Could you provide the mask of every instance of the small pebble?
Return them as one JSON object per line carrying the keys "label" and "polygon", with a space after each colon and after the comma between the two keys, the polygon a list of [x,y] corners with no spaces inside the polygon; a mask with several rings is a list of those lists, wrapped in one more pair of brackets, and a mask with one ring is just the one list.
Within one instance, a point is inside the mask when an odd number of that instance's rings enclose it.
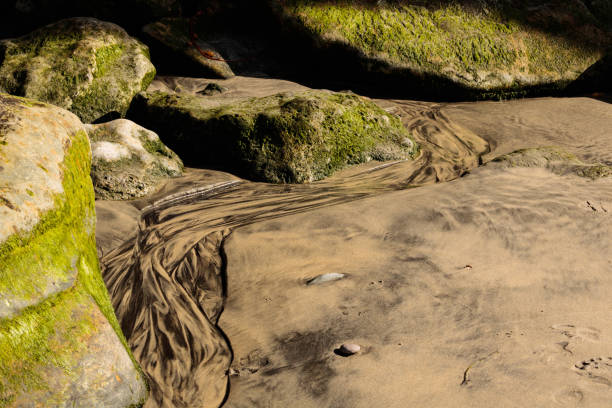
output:
{"label": "small pebble", "polygon": [[345,356],[349,356],[355,354],[360,351],[361,347],[359,345],[352,343],[345,343],[339,348],[338,352],[342,355]]}
{"label": "small pebble", "polygon": [[199,94],[210,96],[223,93],[227,91],[228,89],[215,83],[209,83],[203,90],[196,92]]}
{"label": "small pebble", "polygon": [[307,282],[308,285],[313,285],[320,284],[325,282],[338,280],[344,278],[346,274],[338,273],[327,273],[318,276],[312,279]]}

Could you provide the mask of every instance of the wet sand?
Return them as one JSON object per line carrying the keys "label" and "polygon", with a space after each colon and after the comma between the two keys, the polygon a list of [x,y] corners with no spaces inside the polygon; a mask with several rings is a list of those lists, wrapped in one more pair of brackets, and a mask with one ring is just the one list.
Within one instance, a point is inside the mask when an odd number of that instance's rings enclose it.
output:
{"label": "wet sand", "polygon": [[[607,407],[612,396],[612,326],[608,323],[612,304],[612,177],[592,181],[572,174],[558,175],[544,168],[506,168],[497,162],[478,166],[515,149],[553,145],[563,147],[585,161],[609,164],[612,157],[612,109],[609,104],[589,98],[541,99],[523,101],[443,104],[402,101],[376,101],[400,117],[422,145],[421,156],[412,162],[370,163],[345,170],[324,181],[298,187],[244,182],[224,173],[193,169],[148,199],[125,203],[98,202],[98,246],[104,248],[103,273],[124,332],[152,384],[152,394],[146,407],[185,406],[280,407],[533,406]],[[324,273],[346,273],[345,279],[309,286],[305,282]],[[358,343],[363,349],[354,356],[342,357],[333,352],[344,342]],[[178,193],[174,201],[159,201],[165,196]],[[274,80],[247,79],[256,90],[256,82]],[[121,234],[128,240],[118,246]]]}

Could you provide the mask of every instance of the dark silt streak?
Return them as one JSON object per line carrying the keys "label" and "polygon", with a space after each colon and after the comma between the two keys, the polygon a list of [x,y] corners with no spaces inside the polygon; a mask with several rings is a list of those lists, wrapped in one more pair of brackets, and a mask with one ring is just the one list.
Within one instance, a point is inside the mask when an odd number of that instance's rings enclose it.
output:
{"label": "dark silt streak", "polygon": [[233,356],[229,342],[217,324],[227,295],[225,271],[226,259],[223,249],[224,240],[235,229],[246,225],[361,199],[383,193],[456,178],[480,164],[480,154],[488,152],[488,143],[476,135],[450,122],[436,106],[394,101],[393,108],[421,146],[421,153],[415,160],[385,164],[356,174],[333,177],[325,181],[304,185],[275,185],[237,181],[203,187],[166,198],[142,210],[137,238],[108,253],[102,260],[102,272],[120,323],[137,360],[149,379],[152,394],[144,407],[177,407],[181,408],[218,407],[225,401],[228,389],[228,370]]}

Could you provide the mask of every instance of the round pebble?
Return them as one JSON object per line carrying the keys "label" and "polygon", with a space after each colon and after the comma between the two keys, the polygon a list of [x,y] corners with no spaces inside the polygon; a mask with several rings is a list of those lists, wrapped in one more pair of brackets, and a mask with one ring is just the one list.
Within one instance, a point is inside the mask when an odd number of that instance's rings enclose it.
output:
{"label": "round pebble", "polygon": [[360,351],[361,347],[359,345],[352,343],[343,343],[339,350],[340,354],[347,356],[352,355]]}
{"label": "round pebble", "polygon": [[345,274],[339,273],[327,273],[318,276],[312,279],[307,282],[308,285],[313,285],[320,284],[326,282],[342,279],[345,277]]}

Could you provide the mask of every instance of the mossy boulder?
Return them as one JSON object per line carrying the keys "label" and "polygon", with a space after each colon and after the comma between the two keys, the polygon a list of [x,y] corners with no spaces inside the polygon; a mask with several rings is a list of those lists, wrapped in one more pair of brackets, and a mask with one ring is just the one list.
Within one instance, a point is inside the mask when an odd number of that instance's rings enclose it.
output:
{"label": "mossy boulder", "polygon": [[135,99],[128,116],[156,131],[165,143],[180,155],[187,165],[194,167],[214,168],[232,172],[240,176],[252,179],[273,182],[298,183],[319,180],[348,165],[360,163],[370,160],[390,160],[410,158],[417,152],[417,145],[398,118],[389,114],[368,99],[351,94],[322,91],[309,91],[294,93],[283,93],[270,96],[232,101],[221,98],[213,103],[214,97],[157,92],[141,93]]}
{"label": "mossy boulder", "polygon": [[327,76],[337,80],[351,79],[358,82],[372,82],[375,88],[415,95],[452,98],[486,98],[504,96],[510,97],[558,92],[601,57],[612,38],[602,23],[583,2],[499,0],[470,1],[466,0],[453,2],[337,0],[323,2],[315,0],[270,0],[271,4],[295,49],[296,61],[301,53],[308,58],[307,70],[313,73],[327,72]]}
{"label": "mossy boulder", "polygon": [[155,69],[149,60],[148,47],[131,37],[117,25],[92,18],[69,18],[41,28],[23,37],[0,41],[0,86],[11,94],[48,102],[71,111],[85,122],[90,122],[110,114],[124,115],[134,95],[146,88],[155,76]]}
{"label": "mossy boulder", "polygon": [[[200,33],[194,44],[190,35],[190,24],[188,19],[175,17],[176,18],[166,18],[143,27],[143,32],[160,45],[168,49],[174,56],[172,64],[179,63],[184,70],[186,63],[179,58],[188,59],[188,70],[198,76],[227,79],[236,76],[225,59],[232,59],[232,57],[222,53],[223,41],[215,38],[207,38]],[[172,70],[172,66],[166,69]]]}
{"label": "mossy boulder", "polygon": [[123,119],[119,119],[102,124],[85,126],[91,142],[92,152],[92,162],[91,175],[96,196],[100,199],[120,200],[137,198],[151,193],[158,189],[161,183],[171,177],[176,177],[182,174],[183,164],[177,155],[163,144],[157,134],[142,127],[133,122]]}
{"label": "mossy boulder", "polygon": [[546,168],[559,175],[573,174],[582,177],[589,178],[593,180],[605,177],[612,176],[612,167],[598,163],[586,163],[582,161],[574,155],[560,148],[554,147],[542,147],[538,148],[531,148],[518,150],[508,154],[497,157],[487,165],[494,166],[500,166],[504,168],[517,167],[542,168]]}
{"label": "mossy boulder", "polygon": [[147,393],[142,374],[132,358],[118,324],[99,270],[96,250],[94,194],[89,174],[91,161],[89,140],[78,117],[55,106],[0,93],[0,242],[0,407],[46,406],[113,407],[128,407],[143,403]]}

